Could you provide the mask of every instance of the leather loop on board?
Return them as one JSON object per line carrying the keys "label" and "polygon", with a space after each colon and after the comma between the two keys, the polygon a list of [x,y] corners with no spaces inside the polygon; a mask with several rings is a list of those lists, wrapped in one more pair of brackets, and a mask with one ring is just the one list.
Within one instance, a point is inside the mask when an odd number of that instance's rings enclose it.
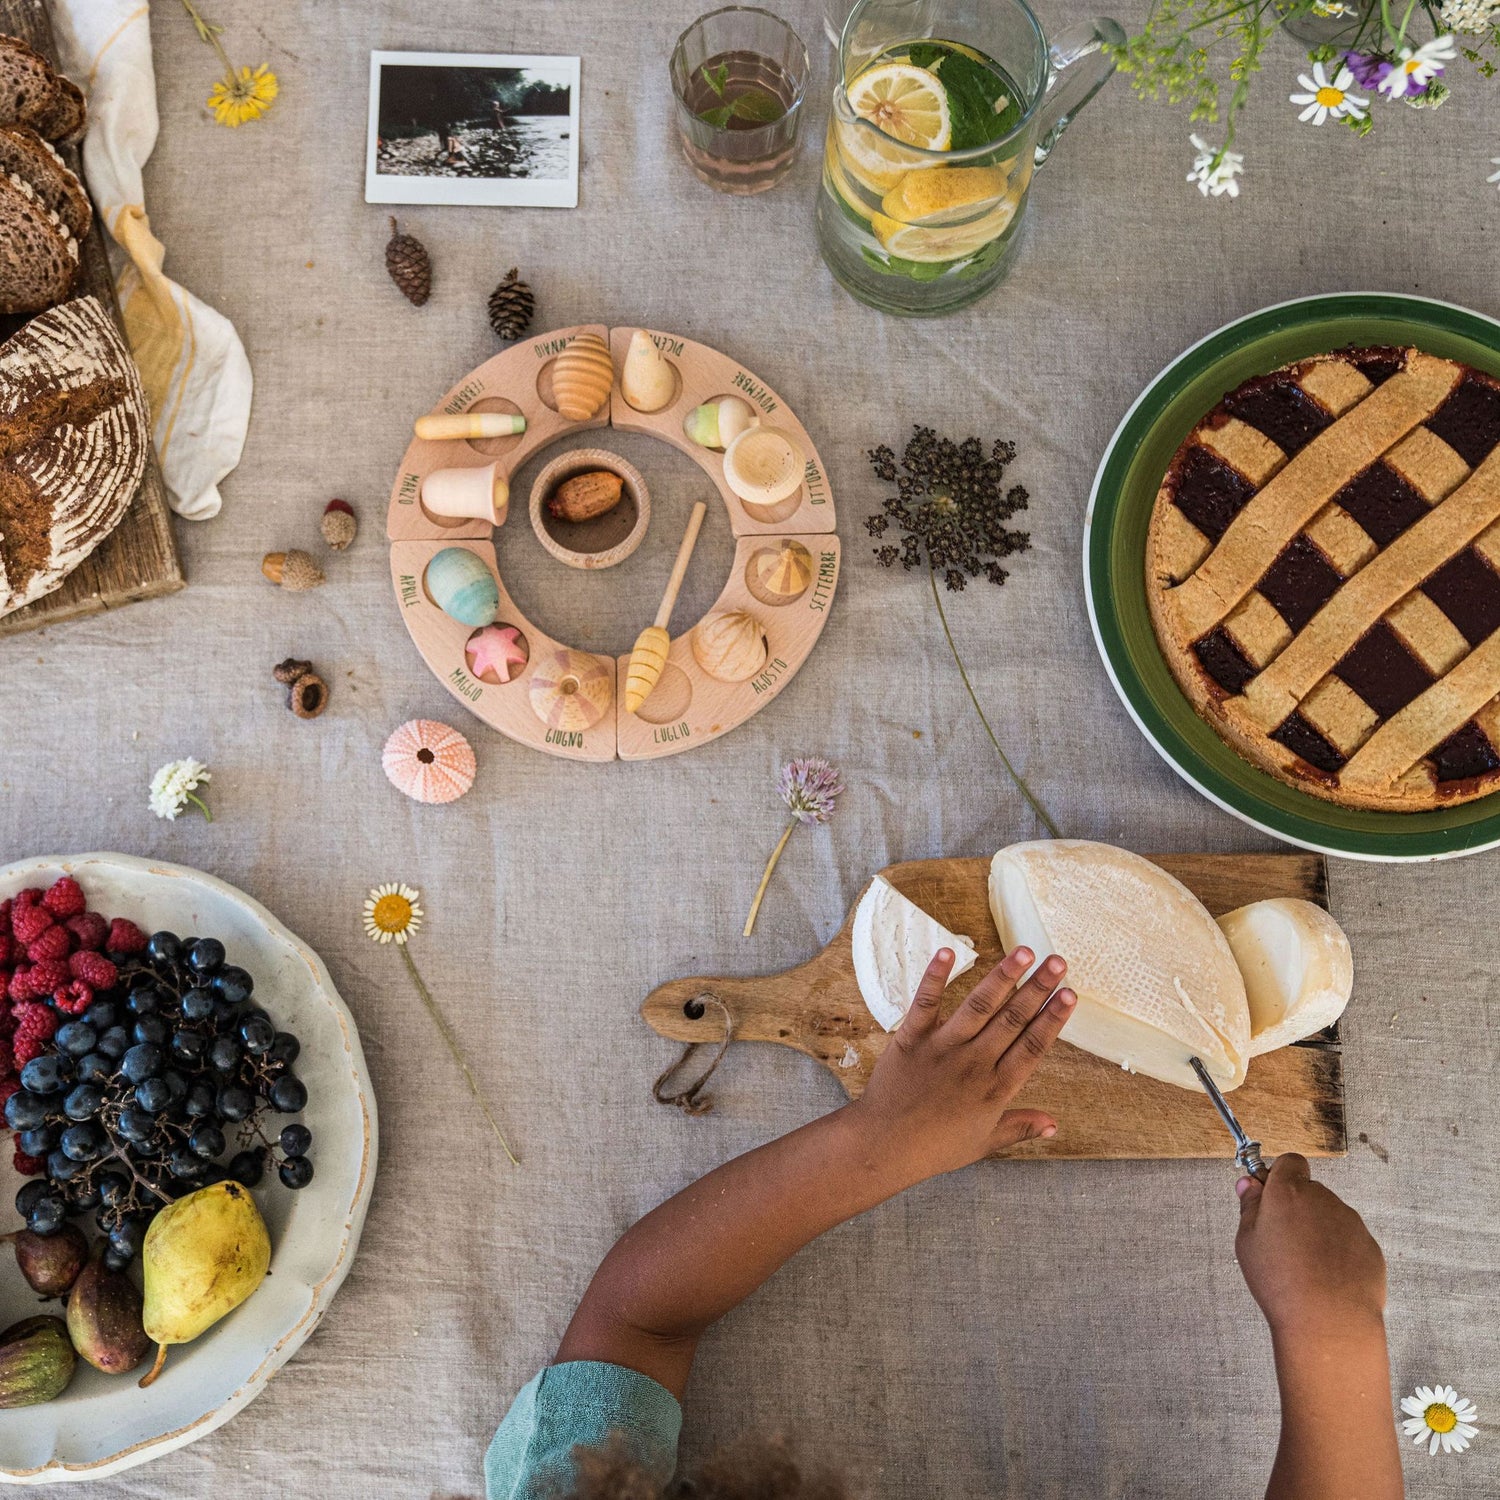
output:
{"label": "leather loop on board", "polygon": [[660,1104],[677,1106],[690,1115],[699,1115],[711,1111],[712,1103],[708,1097],[698,1097],[724,1057],[733,1037],[733,1019],[727,1007],[713,994],[705,992],[683,1007],[695,1019],[688,1007],[697,1007],[699,1017],[705,1005],[716,1006],[723,1016],[724,1033],[713,1058],[704,1072],[689,1086],[670,1093],[664,1092],[666,1084],[688,1061],[702,1043],[694,1042],[688,1043],[682,1054],[657,1077],[652,1088],[653,1098]]}

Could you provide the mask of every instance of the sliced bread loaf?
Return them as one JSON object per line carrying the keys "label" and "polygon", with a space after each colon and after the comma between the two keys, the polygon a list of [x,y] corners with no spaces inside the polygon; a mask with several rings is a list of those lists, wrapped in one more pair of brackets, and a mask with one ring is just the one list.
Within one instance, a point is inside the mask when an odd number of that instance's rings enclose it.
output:
{"label": "sliced bread loaf", "polygon": [[36,316],[0,348],[0,616],[50,592],[110,533],[129,507],[143,472],[149,440],[149,417],[137,370],[112,317],[95,297],[82,297]]}
{"label": "sliced bread loaf", "polygon": [[40,202],[59,217],[70,234],[80,241],[88,231],[92,218],[91,203],[81,181],[51,144],[29,126],[0,126],[0,175],[15,175],[30,184]]}
{"label": "sliced bread loaf", "polygon": [[50,62],[19,38],[0,34],[0,123],[32,124],[43,114],[54,107],[59,92],[57,75]]}
{"label": "sliced bread loaf", "polygon": [[56,214],[44,206],[33,188],[21,177],[12,173],[0,180],[0,313],[31,313],[50,307],[66,298],[76,281],[80,264],[80,246]]}
{"label": "sliced bread loaf", "polygon": [[86,121],[86,105],[83,93],[68,77],[54,74],[54,92],[51,100],[32,123],[40,134],[50,140],[71,142],[81,139]]}

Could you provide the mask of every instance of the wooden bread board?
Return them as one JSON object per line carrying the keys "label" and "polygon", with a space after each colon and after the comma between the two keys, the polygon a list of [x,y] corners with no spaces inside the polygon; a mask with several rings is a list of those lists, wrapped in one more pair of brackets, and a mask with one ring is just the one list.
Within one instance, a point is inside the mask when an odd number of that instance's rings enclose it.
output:
{"label": "wooden bread board", "polygon": [[[113,532],[50,594],[0,618],[0,637],[17,634],[179,591],[185,583],[172,532],[167,494],[154,449],[148,447],[145,470],[135,497]],[[73,296],[96,296],[124,331],[106,251],[103,226],[96,211],[90,230],[80,243],[81,271]],[[20,37],[56,65],[57,54],[48,10],[39,0],[0,0],[0,32]],[[83,177],[78,147],[65,144],[56,147],[70,167]],[[0,340],[7,338],[28,320],[21,317],[0,317]]]}
{"label": "wooden bread board", "polygon": [[[687,978],[669,982],[647,996],[641,1015],[659,1034],[677,1041],[716,1045],[723,1037],[722,1013],[700,1001],[706,993],[719,998],[732,1017],[734,1040],[774,1042],[807,1053],[830,1070],[851,1097],[858,1097],[889,1037],[872,1018],[861,999],[852,966],[852,911],[838,935],[806,964],[780,974],[743,978]],[[1206,1097],[1122,1069],[1065,1043],[1066,1033],[1015,1102],[1051,1112],[1059,1125],[1054,1139],[1027,1141],[1007,1154],[1035,1158],[1233,1158],[1233,1142]],[[1291,1149],[1309,1156],[1344,1155],[1346,1142],[1341,1052],[1336,1027],[1317,1038],[1252,1059],[1245,1083],[1227,1097],[1247,1131],[1261,1141],[1268,1157]],[[1152,855],[1152,860],[1187,885],[1215,916],[1255,900],[1290,895],[1328,907],[1326,863],[1316,854]],[[987,902],[988,859],[930,859],[896,864],[881,872],[889,882],[953,932],[970,936],[979,952],[978,964],[947,989],[945,1015],[1003,955]]]}

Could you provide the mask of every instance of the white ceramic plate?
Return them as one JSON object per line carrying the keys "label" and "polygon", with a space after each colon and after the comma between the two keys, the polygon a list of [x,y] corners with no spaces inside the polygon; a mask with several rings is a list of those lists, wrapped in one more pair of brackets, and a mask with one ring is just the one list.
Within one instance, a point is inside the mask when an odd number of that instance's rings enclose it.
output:
{"label": "white ceramic plate", "polygon": [[[214,1430],[247,1404],[310,1334],[347,1272],[357,1246],[373,1182],[377,1145],[376,1107],[355,1026],[319,957],[254,900],[219,879],[184,867],[115,854],[25,860],[0,868],[0,898],[71,873],[83,886],[91,909],[132,920],[144,929],[218,936],[231,961],[253,974],[256,1002],[303,1043],[296,1070],[308,1086],[309,1103],[300,1117],[313,1132],[314,1180],[300,1192],[287,1191],[272,1174],[254,1194],[269,1227],[274,1251],[268,1277],[250,1299],[197,1340],[172,1349],[161,1377],[143,1392],[133,1376],[107,1377],[82,1362],[65,1394],[53,1402],[0,1413],[0,1483],[44,1483],[106,1476],[171,1451]],[[0,1248],[0,1328],[40,1310],[7,1249]],[[13,1171],[8,1136],[0,1153],[0,1223],[7,1230],[20,1222],[11,1205],[22,1179]]]}

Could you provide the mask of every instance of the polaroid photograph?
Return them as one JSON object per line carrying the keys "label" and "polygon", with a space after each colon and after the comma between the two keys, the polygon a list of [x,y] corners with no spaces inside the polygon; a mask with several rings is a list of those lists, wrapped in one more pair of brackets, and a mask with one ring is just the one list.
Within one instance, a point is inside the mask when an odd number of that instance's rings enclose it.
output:
{"label": "polaroid photograph", "polygon": [[580,63],[577,57],[523,56],[372,51],[365,198],[368,203],[457,204],[575,207],[578,201]]}

